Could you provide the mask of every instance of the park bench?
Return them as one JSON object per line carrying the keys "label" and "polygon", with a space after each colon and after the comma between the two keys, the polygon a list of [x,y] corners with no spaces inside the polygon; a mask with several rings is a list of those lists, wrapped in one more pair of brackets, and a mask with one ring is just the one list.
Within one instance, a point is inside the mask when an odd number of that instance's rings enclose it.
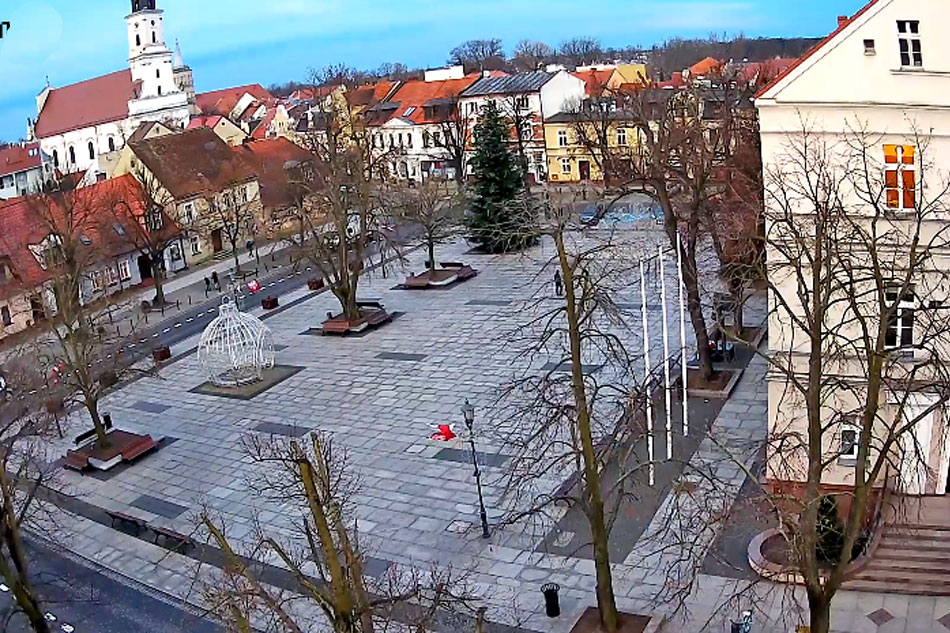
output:
{"label": "park bench", "polygon": [[155,534],[154,543],[157,544],[160,538],[164,538],[166,543],[175,542],[178,544],[173,550],[178,550],[180,546],[182,552],[189,547],[195,547],[196,545],[192,537],[168,528],[148,523],[147,527]]}
{"label": "park bench", "polygon": [[106,514],[110,517],[111,524],[114,529],[116,522],[124,523],[135,527],[135,534],[137,537],[140,531],[147,528],[146,522],[142,519],[119,511],[111,510],[105,510]]}
{"label": "park bench", "polygon": [[[96,436],[96,430],[93,428],[76,436],[74,443],[78,446],[84,443],[88,440]],[[112,423],[111,416],[105,415],[103,418],[103,426],[106,431],[112,430]]]}
{"label": "park bench", "polygon": [[67,468],[78,471],[82,471],[88,466],[88,457],[76,451],[67,450],[64,465]]}
{"label": "park bench", "polygon": [[127,446],[122,452],[122,458],[126,461],[132,461],[138,457],[158,446],[157,442],[149,435],[144,435]]}

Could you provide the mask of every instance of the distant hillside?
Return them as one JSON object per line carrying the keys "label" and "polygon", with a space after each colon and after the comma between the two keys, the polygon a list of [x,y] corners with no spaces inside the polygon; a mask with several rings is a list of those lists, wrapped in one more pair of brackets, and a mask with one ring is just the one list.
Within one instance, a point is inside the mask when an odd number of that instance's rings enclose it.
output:
{"label": "distant hillside", "polygon": [[821,40],[817,38],[737,38],[730,41],[724,41],[713,39],[671,39],[649,52],[650,63],[654,70],[659,70],[666,76],[673,72],[682,70],[707,57],[738,62],[744,59],[751,61],[761,61],[778,57],[787,58],[799,57]]}

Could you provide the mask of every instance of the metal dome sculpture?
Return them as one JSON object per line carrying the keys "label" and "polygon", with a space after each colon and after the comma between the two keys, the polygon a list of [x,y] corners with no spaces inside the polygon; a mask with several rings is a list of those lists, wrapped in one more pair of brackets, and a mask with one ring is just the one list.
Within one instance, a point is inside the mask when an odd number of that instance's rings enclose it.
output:
{"label": "metal dome sculpture", "polygon": [[241,312],[229,297],[223,297],[219,310],[219,315],[211,321],[202,333],[198,348],[198,361],[210,381],[218,387],[237,387],[262,380],[264,371],[274,366],[274,349],[272,332],[255,316]]}

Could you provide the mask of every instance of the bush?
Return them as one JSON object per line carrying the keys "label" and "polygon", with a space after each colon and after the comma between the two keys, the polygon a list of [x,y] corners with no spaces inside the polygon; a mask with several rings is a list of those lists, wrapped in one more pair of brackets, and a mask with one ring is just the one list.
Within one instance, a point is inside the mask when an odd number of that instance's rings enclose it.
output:
{"label": "bush", "polygon": [[840,560],[844,544],[844,529],[838,511],[837,505],[833,496],[827,495],[820,498],[818,507],[817,526],[817,557],[819,561],[834,564]]}

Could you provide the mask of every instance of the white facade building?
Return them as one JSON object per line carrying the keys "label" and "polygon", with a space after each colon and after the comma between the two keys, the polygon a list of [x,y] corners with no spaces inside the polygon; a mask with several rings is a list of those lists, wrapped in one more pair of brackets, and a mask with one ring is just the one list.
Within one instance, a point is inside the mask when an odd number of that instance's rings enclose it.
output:
{"label": "white facade building", "polygon": [[23,196],[37,191],[53,177],[53,169],[51,159],[42,152],[38,143],[27,143],[25,144],[14,144],[0,150],[0,200]]}
{"label": "white facade building", "polygon": [[194,89],[190,69],[165,45],[163,11],[155,7],[155,0],[132,0],[132,13],[125,17],[129,47],[128,69],[59,88],[46,87],[37,97],[37,120],[29,124],[28,137],[39,141],[42,150],[52,158],[54,166],[65,173],[84,172],[97,163],[99,154],[118,150],[142,121],[161,121],[172,127],[182,128],[187,125],[194,107]]}
{"label": "white facade building", "polygon": [[[829,158],[840,176],[849,157],[854,161],[855,134],[871,140],[868,171],[881,188],[881,203],[888,208],[888,223],[914,222],[922,201],[939,197],[950,176],[950,40],[942,31],[950,21],[950,4],[942,0],[873,0],[852,18],[839,18],[838,29],[763,90],[756,99],[760,121],[763,166],[766,174],[796,168],[788,156],[802,145],[803,130],[807,130],[812,143],[829,148]],[[946,415],[936,410],[914,426],[901,442],[911,442],[919,449],[913,459],[901,462],[901,490],[911,494],[947,494],[950,459],[950,435]],[[772,375],[769,380],[769,417],[771,433],[804,432],[802,407],[789,406],[786,375]],[[915,331],[914,309],[927,307],[914,305],[894,322],[896,352],[913,360],[921,333]],[[787,349],[792,357],[799,353],[788,318],[778,308],[769,320],[769,346],[773,354]],[[854,469],[843,457],[827,468],[822,483],[834,486],[852,485]],[[946,230],[947,215],[925,216],[921,229],[925,236]],[[858,188],[848,186],[842,204],[859,212],[864,203]],[[785,287],[769,272],[789,306],[798,306],[795,287]],[[913,393],[911,410],[926,410],[930,393]],[[939,288],[925,298],[911,297],[908,302],[940,303]],[[944,253],[933,263],[940,270],[950,266],[950,254]],[[770,269],[779,261],[769,254]],[[918,280],[918,284],[930,285],[930,278]],[[771,306],[786,304],[773,297]],[[766,195],[767,218],[771,206]],[[836,452],[836,445],[824,448]]]}

